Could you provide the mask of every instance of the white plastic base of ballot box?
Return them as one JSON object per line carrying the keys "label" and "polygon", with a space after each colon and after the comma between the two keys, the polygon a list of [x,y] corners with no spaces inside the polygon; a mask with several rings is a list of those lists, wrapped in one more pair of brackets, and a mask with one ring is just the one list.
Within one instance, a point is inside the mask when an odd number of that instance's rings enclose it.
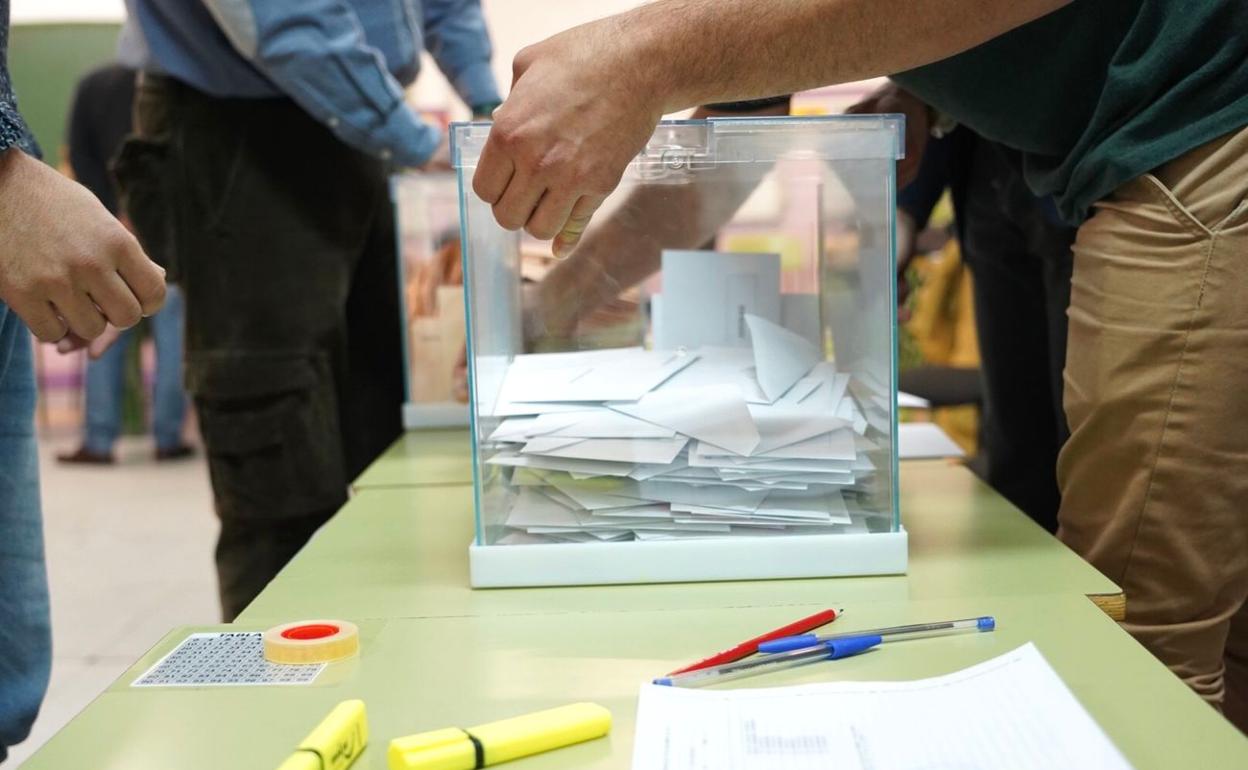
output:
{"label": "white plastic base of ballot box", "polygon": [[469,423],[468,405],[454,402],[438,403],[416,403],[408,402],[403,405],[403,412],[402,416],[404,428],[409,430],[418,429],[467,427]]}
{"label": "white plastic base of ballot box", "polygon": [[905,574],[907,569],[908,536],[904,528],[894,533],[715,538],[656,542],[580,543],[469,546],[471,586],[477,588],[717,581]]}

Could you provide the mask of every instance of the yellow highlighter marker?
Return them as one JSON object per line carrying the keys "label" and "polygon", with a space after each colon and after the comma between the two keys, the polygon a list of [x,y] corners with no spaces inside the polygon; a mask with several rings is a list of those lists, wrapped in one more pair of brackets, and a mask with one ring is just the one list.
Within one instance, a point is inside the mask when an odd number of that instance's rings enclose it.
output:
{"label": "yellow highlighter marker", "polygon": [[277,770],[345,770],[351,766],[363,751],[368,741],[368,732],[365,705],[360,699],[340,702],[321,723],[300,743],[298,749]]}
{"label": "yellow highlighter marker", "polygon": [[448,728],[395,739],[390,742],[388,757],[390,770],[472,770],[602,737],[608,733],[611,723],[611,713],[601,706],[590,703],[577,703],[465,729]]}

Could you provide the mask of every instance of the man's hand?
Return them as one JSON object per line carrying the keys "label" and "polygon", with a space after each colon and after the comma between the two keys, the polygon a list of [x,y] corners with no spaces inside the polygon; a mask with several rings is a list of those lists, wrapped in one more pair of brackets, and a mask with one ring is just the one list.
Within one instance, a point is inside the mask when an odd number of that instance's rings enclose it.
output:
{"label": "man's hand", "polygon": [[0,298],[22,318],[37,337],[46,342],[57,342],[71,334],[86,342],[102,335],[108,323],[125,330],[160,308],[165,296],[164,271],[148,259],[135,239],[89,191],[15,148],[0,154]]}
{"label": "man's hand", "polygon": [[100,358],[120,337],[123,331],[109,323],[101,335],[92,340],[84,340],[71,332],[57,342],[57,352],[63,354],[68,354],[85,348],[90,358],[94,360]]}
{"label": "man's hand", "polygon": [[930,108],[911,93],[890,81],[864,99],[846,110],[846,114],[899,113],[905,115],[905,157],[897,163],[897,185],[899,189],[909,184],[916,177],[930,134]]}
{"label": "man's hand", "polygon": [[493,113],[495,121],[474,176],[473,187],[477,195],[492,206],[496,218],[503,227],[513,230],[523,228],[538,239],[554,239],[554,255],[564,257],[578,242],[594,212],[618,184],[628,163],[644,148],[663,112],[659,90],[648,83],[647,62],[628,55],[616,17],[577,27],[521,51],[513,63],[513,87],[505,103]]}

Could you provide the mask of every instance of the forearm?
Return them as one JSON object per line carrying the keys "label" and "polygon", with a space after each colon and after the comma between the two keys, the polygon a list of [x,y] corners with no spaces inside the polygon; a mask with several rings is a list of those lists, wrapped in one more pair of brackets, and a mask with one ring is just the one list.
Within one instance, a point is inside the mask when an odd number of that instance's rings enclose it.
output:
{"label": "forearm", "polygon": [[663,96],[662,111],[671,112],[699,104],[761,97],[900,72],[957,54],[1068,4],[1069,0],[789,0],[765,4],[754,0],[661,0],[595,23],[609,26],[604,35],[629,39],[629,60],[620,64],[635,69],[635,82]]}

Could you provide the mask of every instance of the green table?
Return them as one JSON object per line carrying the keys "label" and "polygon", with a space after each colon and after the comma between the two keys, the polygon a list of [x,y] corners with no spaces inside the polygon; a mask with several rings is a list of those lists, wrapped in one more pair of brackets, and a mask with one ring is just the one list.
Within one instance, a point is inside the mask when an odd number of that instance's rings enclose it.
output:
{"label": "green table", "polygon": [[272,622],[320,616],[352,618],[402,618],[568,612],[669,610],[809,604],[854,607],[877,601],[899,601],[966,596],[1013,596],[1043,593],[1120,597],[1119,588],[961,467],[941,461],[903,463],[901,477],[903,521],[910,535],[910,568],[907,576],[626,586],[472,590],[468,585],[467,547],[473,536],[471,487],[453,485],[362,490],[331,520],[238,619],[243,622]]}
{"label": "green table", "polygon": [[438,429],[407,432],[369,466],[352,484],[352,488],[358,491],[367,489],[472,483],[471,444],[467,429]]}
{"label": "green table", "polygon": [[[275,768],[298,742],[340,699],[363,698],[369,711],[372,743],[356,767],[367,770],[385,769],[385,749],[390,738],[445,726],[465,726],[580,700],[600,702],[614,713],[614,728],[608,738],[506,765],[517,770],[629,768],[638,686],[655,675],[815,609],[823,603],[786,606],[685,609],[642,609],[609,604],[596,613],[481,615],[365,622],[363,656],[325,671],[326,684],[306,687],[135,690],[128,683],[195,628],[176,630],[33,757],[25,770],[64,770],[86,766],[98,770]],[[856,603],[835,626],[838,630],[992,613],[1000,621],[997,632],[897,643],[858,657],[748,680],[750,686],[770,686],[832,679],[910,679],[947,673],[998,655],[1028,641],[1034,642],[1087,709],[1138,770],[1188,768],[1212,770],[1248,767],[1248,741],[1122,632],[1107,616],[1081,596],[1014,596],[999,594],[980,598],[950,597]]]}

